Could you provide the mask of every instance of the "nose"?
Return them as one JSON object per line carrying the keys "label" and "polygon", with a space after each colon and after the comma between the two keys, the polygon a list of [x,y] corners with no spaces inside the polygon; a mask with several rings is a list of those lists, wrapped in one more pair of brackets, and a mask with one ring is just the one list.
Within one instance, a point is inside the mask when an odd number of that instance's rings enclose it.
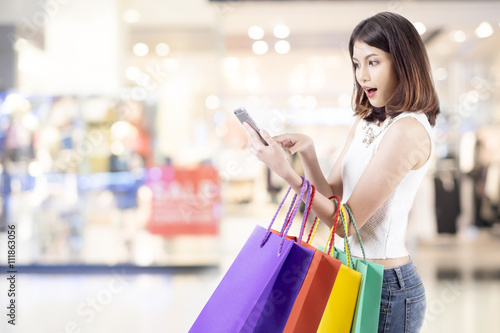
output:
{"label": "nose", "polygon": [[357,70],[357,76],[358,82],[362,83],[367,82],[370,80],[370,76],[368,70],[366,66],[360,66]]}

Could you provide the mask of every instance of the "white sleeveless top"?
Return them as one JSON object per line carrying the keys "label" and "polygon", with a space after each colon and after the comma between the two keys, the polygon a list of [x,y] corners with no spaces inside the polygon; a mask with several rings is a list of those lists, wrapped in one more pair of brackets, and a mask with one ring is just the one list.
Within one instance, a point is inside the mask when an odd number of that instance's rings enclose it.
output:
{"label": "white sleeveless top", "polygon": [[[409,212],[412,207],[416,193],[429,167],[430,157],[423,166],[416,170],[410,170],[390,196],[384,203],[359,231],[361,236],[367,259],[382,259],[402,257],[408,255],[405,243],[405,236]],[[353,139],[347,152],[343,159],[341,167],[341,174],[343,185],[343,193],[342,202],[344,203],[348,201],[356,185],[362,174],[375,154],[379,145],[388,129],[397,121],[405,117],[413,117],[423,125],[430,137],[431,127],[425,114],[412,112],[405,112],[392,119],[387,118],[380,127],[361,119],[357,125]],[[353,256],[359,257],[363,256],[357,235],[354,235],[348,238]],[[339,239],[338,245],[343,244],[343,239]]]}

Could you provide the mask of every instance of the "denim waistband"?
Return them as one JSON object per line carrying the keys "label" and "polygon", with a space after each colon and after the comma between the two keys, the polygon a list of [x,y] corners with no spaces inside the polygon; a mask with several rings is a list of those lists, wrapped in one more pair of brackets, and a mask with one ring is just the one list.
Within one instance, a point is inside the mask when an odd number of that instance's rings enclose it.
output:
{"label": "denim waistband", "polygon": [[386,269],[384,270],[383,281],[384,284],[396,283],[397,282],[404,285],[404,280],[408,279],[417,273],[416,267],[415,267],[411,258],[409,262],[403,265],[392,268]]}

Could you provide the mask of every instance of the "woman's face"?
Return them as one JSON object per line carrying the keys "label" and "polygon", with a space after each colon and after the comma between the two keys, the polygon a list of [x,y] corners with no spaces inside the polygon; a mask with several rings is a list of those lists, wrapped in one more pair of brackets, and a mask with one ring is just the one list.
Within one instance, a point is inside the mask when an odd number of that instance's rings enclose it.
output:
{"label": "woman's face", "polygon": [[355,68],[356,77],[357,81],[364,91],[372,106],[377,107],[384,107],[394,92],[398,84],[398,79],[389,53],[377,48],[371,46],[361,41],[355,41],[353,48],[353,61]]}

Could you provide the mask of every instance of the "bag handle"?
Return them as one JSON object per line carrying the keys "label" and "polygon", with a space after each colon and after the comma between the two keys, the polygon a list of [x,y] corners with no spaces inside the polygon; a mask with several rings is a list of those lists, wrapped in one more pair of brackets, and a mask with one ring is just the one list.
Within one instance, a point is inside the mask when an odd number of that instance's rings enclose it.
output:
{"label": "bag handle", "polygon": [[[325,247],[326,252],[333,256],[334,250],[334,240],[338,221],[340,216],[344,233],[344,235],[348,235],[347,230],[347,221],[345,213],[347,211],[355,229],[362,249],[364,259],[366,260],[365,252],[358,229],[356,225],[351,211],[347,204],[340,204],[340,196],[333,196],[328,198],[333,201],[336,207],[336,211],[334,219],[334,224],[331,229],[327,243]],[[320,220],[316,215],[307,240],[307,243],[311,244],[315,236]],[[347,259],[347,266],[349,267],[351,262],[353,263],[350,247],[347,237],[344,237],[344,243]]]}
{"label": "bag handle", "polygon": [[353,263],[354,263],[352,259],[350,245],[348,239],[347,219],[346,217],[344,205],[340,205],[340,212],[341,210],[340,219],[341,219],[344,232],[344,246],[346,254],[347,264],[348,268],[350,266],[349,263],[351,263],[351,268],[353,268]]}
{"label": "bag handle", "polygon": [[[306,180],[308,183],[308,191],[305,204],[306,208],[302,223],[300,230],[300,233],[298,239],[299,243],[302,240],[304,232],[312,207],[316,191],[316,187],[308,181]],[[280,236],[282,236],[284,232],[284,229],[289,226],[290,221],[290,217],[288,217],[286,224],[284,224],[280,233]],[[301,201],[297,201],[294,205],[300,205]]]}
{"label": "bag handle", "polygon": [[[347,226],[345,216],[345,212],[342,205],[341,206],[339,197],[333,199],[335,203],[338,208],[338,211],[335,217],[336,218],[335,225],[337,224],[338,216],[341,220],[341,222],[344,232],[344,234],[347,235]],[[350,245],[346,237],[344,237],[344,246],[346,254],[346,263],[348,267],[353,268],[353,261],[351,255]],[[329,248],[328,249],[327,253],[334,257],[334,239],[335,235],[333,226],[326,244],[325,248]]]}
{"label": "bag handle", "polygon": [[[285,221],[287,222],[283,224],[281,230],[279,234],[280,238],[281,236],[282,238],[286,228],[287,228],[291,218],[291,213],[294,208],[295,210],[295,204],[296,206],[299,202],[300,204],[300,198],[296,203],[297,198],[297,194],[295,194],[290,204],[289,209],[286,215]],[[305,178],[301,177],[303,178],[303,186],[306,180],[305,179]],[[288,195],[289,190],[290,192],[291,186],[288,190],[286,195]],[[281,206],[278,208],[278,212],[280,210]],[[282,205],[283,203],[285,201],[282,201]],[[301,194],[302,196],[302,191]]]}
{"label": "bag handle", "polygon": [[[282,200],[270,223],[267,229],[266,233],[261,241],[261,245],[259,246],[263,247],[267,241],[268,238],[271,232],[270,230],[272,227],[276,219],[278,214],[285,202],[292,188],[293,187],[289,187]],[[292,210],[294,202],[295,202],[297,195],[296,193],[289,208],[289,209],[287,213],[287,218],[288,218]],[[301,191],[305,190],[304,189],[305,182],[304,181],[302,187]],[[282,233],[280,233],[280,237],[282,237]],[[284,233],[284,229],[283,227],[283,231]]]}
{"label": "bag handle", "polygon": [[[301,177],[303,181],[301,189],[300,195],[295,194],[291,205],[286,217],[285,221],[293,221],[298,211],[299,205],[295,205],[295,208],[293,205],[297,199],[297,197],[302,198],[307,187],[309,182],[303,177]],[[271,229],[276,219],[278,214],[285,202],[288,195],[291,190],[291,187],[289,187],[276,212],[272,219],[267,231],[261,241],[260,247],[263,247],[267,241],[271,233]],[[288,224],[285,229],[281,236],[282,240],[279,247],[278,252],[278,258],[281,254],[282,248],[287,234],[290,228],[292,223],[286,223]]]}
{"label": "bag handle", "polygon": [[[325,247],[326,250],[329,246],[330,240],[332,237],[332,230],[333,232],[333,238],[337,227],[338,218],[339,210],[338,212],[339,207],[338,207],[337,203],[340,202],[340,198],[337,196],[331,196],[328,200],[333,200],[336,207],[336,210],[334,218],[334,224],[331,229],[327,244]],[[307,243],[311,244],[315,236],[318,227],[321,220],[316,216],[314,220],[308,236]]]}
{"label": "bag handle", "polygon": [[[311,197],[314,193],[311,183],[303,177],[303,187],[300,196],[295,204],[294,211],[294,215],[288,218],[286,224],[287,226],[283,235],[278,252],[278,256],[280,256],[283,245],[287,234],[293,222],[293,220],[301,204],[304,193],[304,183],[307,190],[306,198],[305,202],[309,212],[310,211],[312,203]],[[305,227],[307,220],[308,214],[304,214],[303,220],[301,226],[301,236],[297,240],[299,244],[302,236],[302,232]]]}
{"label": "bag handle", "polygon": [[301,240],[302,241],[307,221],[309,217],[310,213],[312,209],[312,205],[315,197],[316,189],[315,185],[313,185],[309,183],[310,184],[311,192],[309,196],[307,197],[305,205],[306,207],[306,212],[304,216],[302,225],[300,230],[299,239],[298,237],[299,244]]}
{"label": "bag handle", "polygon": [[[339,217],[342,219],[342,226],[346,235],[347,226],[344,218],[343,220],[341,213],[346,214],[341,210],[342,206],[340,203],[340,198],[337,196],[333,196],[328,199],[332,199],[336,207],[336,211],[334,219],[334,224],[330,231],[329,237],[325,246],[325,252],[334,257],[334,244],[335,234]],[[353,261],[351,255],[350,246],[347,240],[347,237],[344,237],[344,241],[347,259],[347,266],[353,268]],[[316,217],[313,223],[310,234],[309,233],[308,243],[312,242],[318,226],[320,220]]]}
{"label": "bag handle", "polygon": [[355,229],[360,246],[363,254],[363,258],[366,262],[366,256],[365,251],[361,237],[358,229],[356,224],[351,210],[347,204],[343,204],[343,207],[348,214],[353,225]]}
{"label": "bag handle", "polygon": [[320,221],[318,217],[316,216],[314,220],[310,231],[307,239],[307,243],[310,244],[311,244],[316,234],[317,229]]}
{"label": "bag handle", "polygon": [[335,220],[335,229],[332,228],[328,239],[325,248],[328,249],[327,253],[331,253],[331,255],[333,255],[334,241],[336,233],[336,229],[338,226],[338,222],[340,218],[340,197],[336,196],[332,197],[331,198],[336,206],[336,213],[334,218]]}

